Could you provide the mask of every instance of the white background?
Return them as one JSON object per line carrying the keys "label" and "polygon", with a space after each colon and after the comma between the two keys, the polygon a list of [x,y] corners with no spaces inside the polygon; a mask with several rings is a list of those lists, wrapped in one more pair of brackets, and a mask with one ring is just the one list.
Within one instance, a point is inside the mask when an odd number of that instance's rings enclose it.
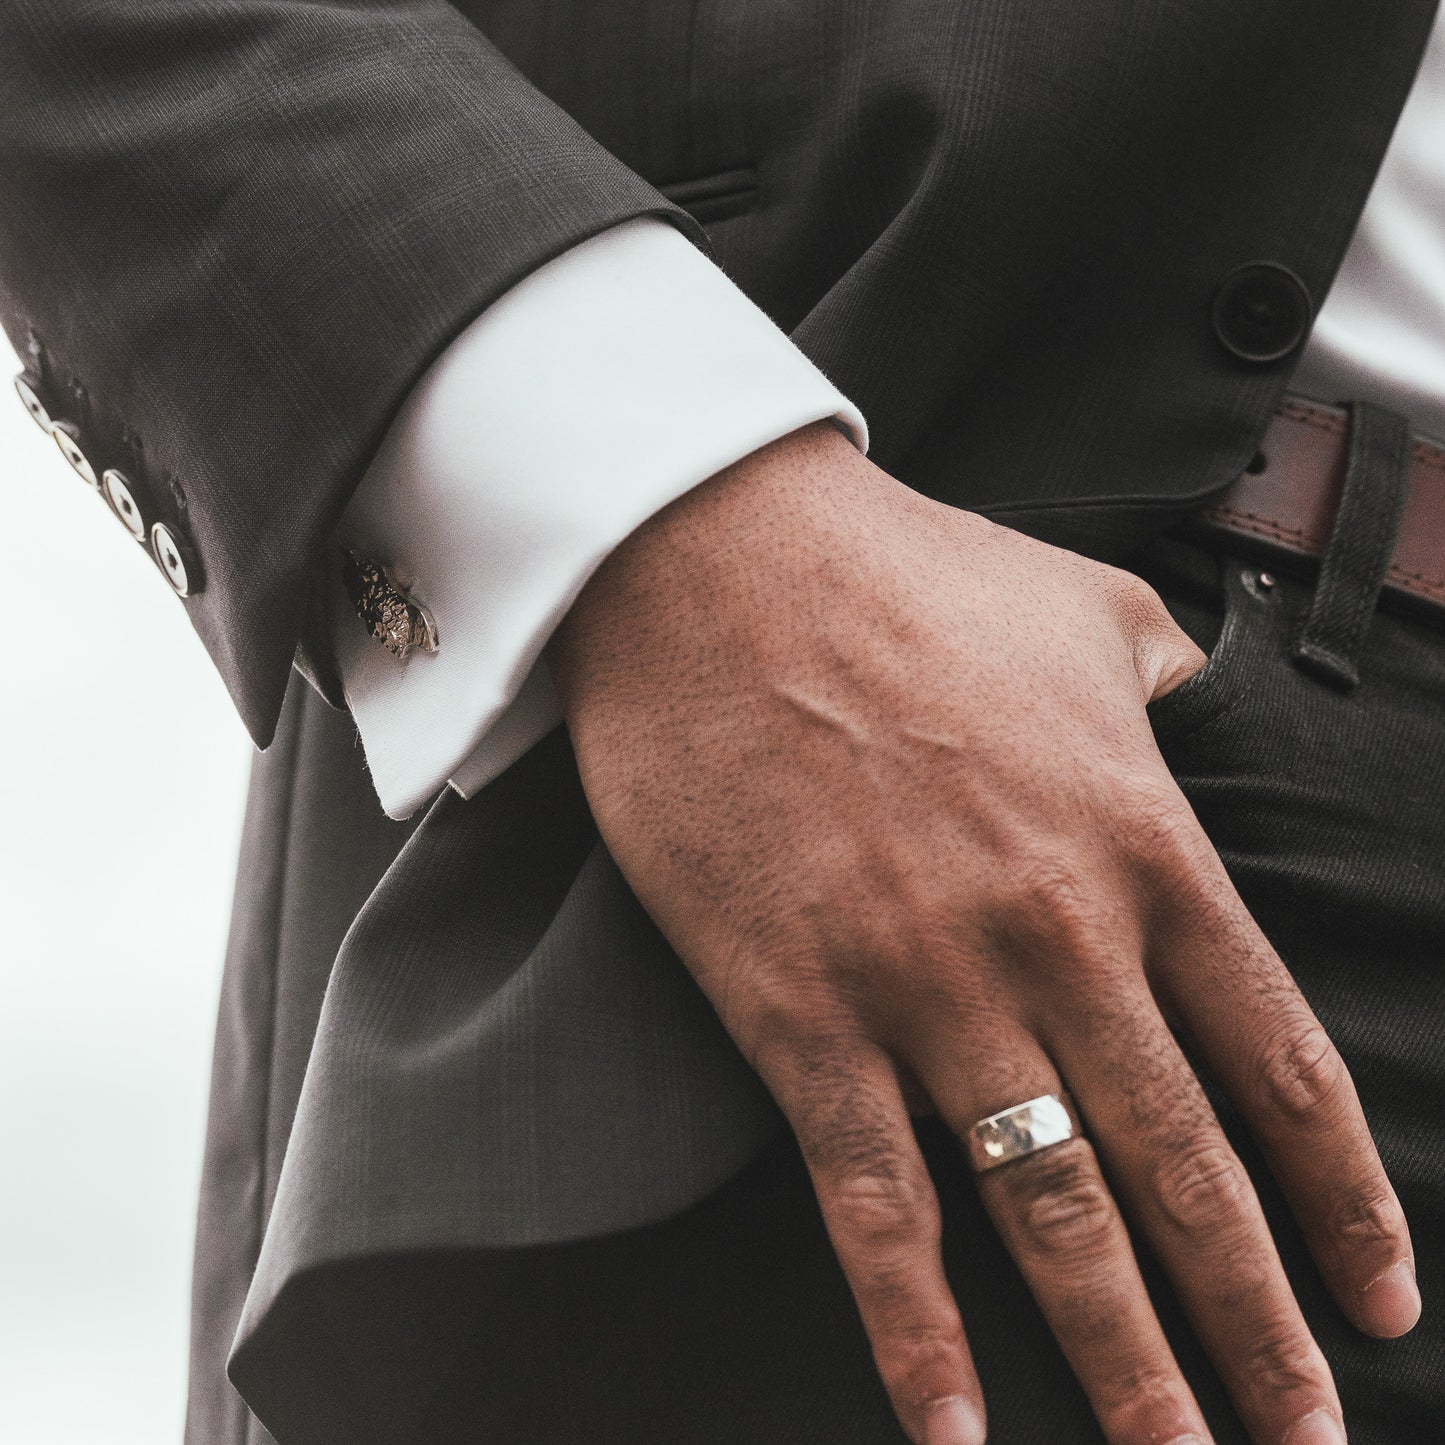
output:
{"label": "white background", "polygon": [[0,338],[0,515],[4,518],[0,682],[0,1440],[9,1445],[174,1445],[180,1439],[184,1394],[189,1264],[213,1024],[250,744],[180,604],[142,551],[22,409],[7,379],[19,366]]}

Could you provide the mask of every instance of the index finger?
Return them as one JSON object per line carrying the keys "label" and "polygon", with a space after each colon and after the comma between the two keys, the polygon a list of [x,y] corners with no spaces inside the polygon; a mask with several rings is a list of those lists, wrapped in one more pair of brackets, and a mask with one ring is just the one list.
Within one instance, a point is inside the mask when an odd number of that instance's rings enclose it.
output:
{"label": "index finger", "polygon": [[1364,1332],[1383,1338],[1408,1332],[1421,1313],[1408,1226],[1375,1145],[1347,1067],[1284,964],[1255,923],[1211,848],[1199,896],[1159,941],[1176,962],[1164,970],[1176,1006],[1221,1083],[1264,1150],[1326,1282],[1344,1313]]}

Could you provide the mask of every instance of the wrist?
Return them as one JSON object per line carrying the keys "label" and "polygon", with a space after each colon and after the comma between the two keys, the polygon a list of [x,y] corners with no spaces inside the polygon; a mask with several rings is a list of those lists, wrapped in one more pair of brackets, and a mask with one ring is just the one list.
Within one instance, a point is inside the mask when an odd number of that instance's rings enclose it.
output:
{"label": "wrist", "polygon": [[872,494],[882,486],[921,501],[870,463],[832,422],[819,420],[754,451],[669,504],[624,540],[594,574],[548,643],[546,658],[569,718],[605,681],[668,657],[681,668],[683,652],[722,647],[745,650],[755,644],[751,620],[775,615],[797,596],[799,579],[820,569],[839,567],[841,553],[853,551]]}

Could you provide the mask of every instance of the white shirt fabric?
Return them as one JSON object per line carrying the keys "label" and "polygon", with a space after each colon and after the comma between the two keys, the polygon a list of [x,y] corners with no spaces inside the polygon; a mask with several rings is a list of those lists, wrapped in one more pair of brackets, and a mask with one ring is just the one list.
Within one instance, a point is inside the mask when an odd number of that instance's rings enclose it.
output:
{"label": "white shirt fabric", "polygon": [[761,310],[670,223],[639,217],[591,238],[527,276],[480,315],[433,365],[408,397],[341,520],[339,540],[384,566],[435,619],[440,648],[399,661],[368,634],[339,587],[332,601],[333,646],[344,689],[382,805],[392,817],[407,817],[448,781],[469,797],[561,721],[541,650],[593,571],[622,539],[670,501],[744,456],[810,422],[831,417],[865,453],[869,442],[864,417]]}
{"label": "white shirt fabric", "polygon": [[[441,649],[398,662],[368,635],[339,592],[333,616],[338,667],[382,805],[392,817],[407,817],[449,781],[465,797],[484,786],[561,719],[540,651],[592,572],[623,538],[668,502],[753,450],[811,421],[832,416],[866,453],[866,421],[752,301],[666,221],[642,217],[592,238],[528,276],[473,322],[431,368],[402,409],[341,521],[339,538],[392,570],[436,619]],[[1290,388],[1325,401],[1359,396],[1410,415],[1418,430],[1445,439],[1445,16],[1442,12],[1362,218]]]}
{"label": "white shirt fabric", "polygon": [[1422,64],[1358,226],[1290,387],[1292,391],[1330,403],[1350,399],[1373,401],[1411,418],[1416,431],[1445,443],[1445,11],[1438,12]]}

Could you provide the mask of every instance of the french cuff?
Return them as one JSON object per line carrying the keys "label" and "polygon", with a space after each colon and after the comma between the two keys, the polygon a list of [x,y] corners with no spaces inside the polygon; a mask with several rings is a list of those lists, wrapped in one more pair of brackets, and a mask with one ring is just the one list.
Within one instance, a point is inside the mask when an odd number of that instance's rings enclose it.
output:
{"label": "french cuff", "polygon": [[[483,312],[423,376],[401,409],[341,520],[337,535],[372,585],[373,616],[346,586],[331,589],[333,648],[342,684],[382,806],[394,818],[406,818],[449,781],[466,797],[487,784],[561,720],[540,652],[594,570],[627,535],[670,501],[753,451],[811,422],[832,417],[864,453],[869,443],[864,417],[753,302],[671,224],[639,217],[592,237],[531,273]],[[414,645],[388,647],[375,622],[383,612],[395,636]]]}

